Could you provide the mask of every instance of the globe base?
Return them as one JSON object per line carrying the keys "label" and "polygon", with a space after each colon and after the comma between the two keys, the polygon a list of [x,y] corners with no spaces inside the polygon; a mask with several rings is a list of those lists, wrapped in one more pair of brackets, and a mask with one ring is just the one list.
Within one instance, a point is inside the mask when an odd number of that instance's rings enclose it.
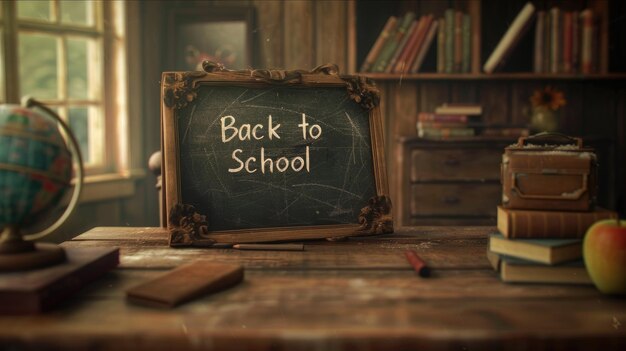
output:
{"label": "globe base", "polygon": [[34,250],[20,253],[4,254],[0,254],[0,272],[20,271],[46,267],[64,262],[66,258],[65,252],[62,247],[52,244],[37,243]]}
{"label": "globe base", "polygon": [[24,241],[19,233],[19,229],[15,226],[10,226],[5,228],[0,237],[0,272],[6,272],[27,270],[49,266],[64,262],[66,258],[65,252],[62,247],[53,244],[35,243]]}

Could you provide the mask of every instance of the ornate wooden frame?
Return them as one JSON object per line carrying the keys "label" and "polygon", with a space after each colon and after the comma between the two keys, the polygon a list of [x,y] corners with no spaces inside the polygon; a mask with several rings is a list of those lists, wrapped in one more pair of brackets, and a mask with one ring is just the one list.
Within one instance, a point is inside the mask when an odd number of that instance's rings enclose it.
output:
{"label": "ornate wooden frame", "polygon": [[[170,233],[170,246],[176,247],[193,246],[210,246],[216,243],[235,243],[315,239],[322,238],[335,239],[343,237],[389,233],[393,232],[393,223],[384,156],[383,126],[379,109],[379,92],[373,83],[364,77],[339,75],[337,66],[330,64],[319,66],[311,71],[251,70],[232,71],[212,62],[205,61],[203,65],[204,71],[184,72],[163,72],[161,88],[162,104],[161,112],[163,152],[164,213]],[[308,87],[345,87],[350,97],[369,111],[369,122],[371,134],[372,157],[376,190],[377,195],[364,204],[360,214],[353,224],[288,227],[210,231],[205,214],[197,213],[193,206],[180,203],[179,160],[177,154],[178,141],[176,135],[175,115],[178,110],[193,102],[197,95],[198,85],[214,85],[263,86],[277,85]]]}

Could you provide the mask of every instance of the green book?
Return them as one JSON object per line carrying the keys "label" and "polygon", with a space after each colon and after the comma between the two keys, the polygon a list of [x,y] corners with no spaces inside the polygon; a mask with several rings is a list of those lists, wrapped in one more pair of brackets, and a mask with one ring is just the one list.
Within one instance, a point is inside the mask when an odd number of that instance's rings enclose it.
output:
{"label": "green book", "polygon": [[502,234],[499,233],[490,235],[489,244],[489,248],[492,252],[527,260],[551,265],[579,259],[582,257],[582,241],[579,239],[507,239]]}
{"label": "green book", "polygon": [[445,12],[445,73],[453,73],[454,69],[454,41],[455,13],[453,9],[447,9]]}
{"label": "green book", "polygon": [[471,57],[471,19],[469,14],[464,14],[462,24],[462,61],[461,72],[466,73],[470,73]]}
{"label": "green book", "polygon": [[384,72],[389,64],[397,49],[412,23],[415,18],[415,13],[411,12],[407,12],[407,14],[403,17],[401,22],[398,26],[396,30],[390,37],[383,47],[374,65],[373,64],[372,72]]}
{"label": "green book", "polygon": [[533,283],[556,284],[592,284],[583,261],[579,260],[557,265],[548,265],[520,259],[504,255],[500,255],[491,251],[487,251],[487,258],[492,266],[499,274],[500,279],[504,282],[511,283]]}
{"label": "green book", "polygon": [[441,17],[439,21],[438,33],[437,38],[437,73],[445,73],[445,39],[446,25],[445,18]]}

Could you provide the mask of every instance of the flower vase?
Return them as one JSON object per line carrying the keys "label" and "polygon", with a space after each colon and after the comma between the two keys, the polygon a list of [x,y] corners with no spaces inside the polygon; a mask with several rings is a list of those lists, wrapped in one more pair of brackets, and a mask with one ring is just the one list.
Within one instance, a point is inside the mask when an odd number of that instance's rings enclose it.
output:
{"label": "flower vase", "polygon": [[547,107],[540,106],[533,108],[531,118],[531,129],[537,132],[541,132],[545,131],[550,132],[555,132],[559,130],[559,116],[558,112]]}

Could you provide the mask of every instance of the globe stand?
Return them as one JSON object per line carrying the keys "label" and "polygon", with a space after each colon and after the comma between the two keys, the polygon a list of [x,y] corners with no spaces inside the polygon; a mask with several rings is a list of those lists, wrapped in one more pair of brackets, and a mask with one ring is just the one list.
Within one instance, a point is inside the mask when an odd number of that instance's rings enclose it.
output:
{"label": "globe stand", "polygon": [[65,262],[66,258],[65,252],[62,247],[52,244],[35,243],[23,240],[18,226],[6,226],[0,236],[0,272],[26,270],[43,267]]}

